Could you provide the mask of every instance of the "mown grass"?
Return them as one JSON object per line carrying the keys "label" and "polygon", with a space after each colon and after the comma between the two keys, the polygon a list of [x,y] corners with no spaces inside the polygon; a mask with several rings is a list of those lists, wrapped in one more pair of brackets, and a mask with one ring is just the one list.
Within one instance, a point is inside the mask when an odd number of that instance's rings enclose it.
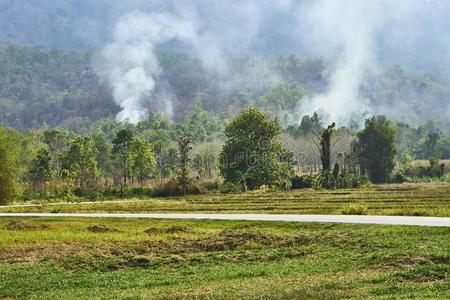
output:
{"label": "mown grass", "polygon": [[262,190],[254,191],[243,194],[215,194],[168,198],[130,199],[102,202],[75,204],[51,204],[45,203],[36,206],[18,207],[0,207],[0,212],[96,212],[165,213],[177,212],[184,213],[192,212],[205,213],[251,213],[288,214],[347,214],[349,207],[365,208],[359,212],[370,215],[404,215],[427,216],[450,216],[450,184],[438,183],[425,183],[423,184],[380,185],[375,185],[359,189],[337,190],[316,190],[312,189],[298,190],[286,192]]}
{"label": "mown grass", "polygon": [[450,228],[400,226],[323,224],[271,222],[184,220],[41,218],[1,218],[0,223],[0,298],[41,299],[175,299],[186,298],[209,299],[325,299],[348,298],[446,298],[450,289]]}

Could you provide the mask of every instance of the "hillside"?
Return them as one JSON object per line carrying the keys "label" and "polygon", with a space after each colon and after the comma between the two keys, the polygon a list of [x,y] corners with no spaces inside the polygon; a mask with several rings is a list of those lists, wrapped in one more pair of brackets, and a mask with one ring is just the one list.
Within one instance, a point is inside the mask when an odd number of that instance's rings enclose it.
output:
{"label": "hillside", "polygon": [[[310,97],[326,89],[333,67],[333,63],[318,59],[301,59],[295,56],[263,57],[227,60],[227,72],[222,72],[210,67],[195,57],[166,50],[159,50],[158,55],[163,72],[157,77],[155,93],[147,96],[144,102],[150,112],[160,109],[157,102],[163,97],[169,97],[174,105],[172,118],[176,121],[182,120],[195,104],[210,112],[227,117],[233,116],[243,107],[254,105],[282,119],[285,123],[296,122],[302,113],[300,104],[307,102]],[[70,128],[88,125],[103,118],[113,116],[119,111],[119,107],[114,103],[111,90],[98,76],[93,65],[96,51],[70,51],[50,49],[38,47],[9,46],[0,49],[0,123],[20,129],[38,128],[45,124],[51,127],[65,127]],[[413,127],[432,120],[445,130],[449,130],[450,124],[447,116],[443,111],[450,98],[450,88],[446,83],[428,74],[412,74],[397,66],[389,69],[373,68],[360,89],[363,96],[368,98],[376,113],[386,114],[391,119],[409,122]]]}

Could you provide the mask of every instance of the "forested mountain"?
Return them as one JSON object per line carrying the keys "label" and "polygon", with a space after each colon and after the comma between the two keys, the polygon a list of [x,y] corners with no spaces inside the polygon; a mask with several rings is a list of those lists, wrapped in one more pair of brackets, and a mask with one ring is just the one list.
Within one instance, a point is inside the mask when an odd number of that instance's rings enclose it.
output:
{"label": "forested mountain", "polygon": [[[227,63],[227,72],[220,72],[193,56],[160,49],[158,53],[162,71],[157,80],[156,94],[158,90],[165,91],[173,104],[173,120],[180,122],[195,105],[200,105],[204,110],[227,118],[235,115],[244,107],[254,105],[279,118],[284,122],[284,126],[300,121],[301,112],[298,105],[308,101],[311,96],[320,93],[327,88],[334,63],[320,59],[304,59],[294,56],[253,57],[238,59],[230,59]],[[45,124],[51,127],[86,128],[92,123],[103,118],[114,116],[120,108],[114,103],[111,90],[106,84],[102,82],[95,71],[95,51],[80,50],[74,51],[59,50],[40,47],[29,47],[9,45],[0,49],[0,123],[21,129],[38,128]],[[361,86],[361,94],[369,99],[376,112],[387,115],[391,119],[408,122],[414,127],[432,120],[445,131],[450,129],[449,117],[443,112],[447,109],[444,103],[450,102],[450,89],[447,83],[428,74],[413,74],[398,66],[391,68],[373,68]],[[152,102],[148,101],[148,111],[155,111]]]}

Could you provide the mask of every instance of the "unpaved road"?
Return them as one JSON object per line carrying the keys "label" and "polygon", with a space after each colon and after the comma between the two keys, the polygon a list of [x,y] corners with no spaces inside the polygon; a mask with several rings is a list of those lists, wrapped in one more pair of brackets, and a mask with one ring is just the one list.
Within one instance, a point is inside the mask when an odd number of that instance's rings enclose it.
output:
{"label": "unpaved road", "polygon": [[72,217],[83,218],[87,217],[98,218],[137,218],[160,219],[195,219],[218,220],[239,220],[264,221],[308,222],[331,223],[368,224],[393,225],[431,226],[450,227],[450,218],[438,217],[395,216],[371,216],[337,215],[294,215],[260,214],[168,214],[140,214],[118,213],[0,213],[0,217]]}

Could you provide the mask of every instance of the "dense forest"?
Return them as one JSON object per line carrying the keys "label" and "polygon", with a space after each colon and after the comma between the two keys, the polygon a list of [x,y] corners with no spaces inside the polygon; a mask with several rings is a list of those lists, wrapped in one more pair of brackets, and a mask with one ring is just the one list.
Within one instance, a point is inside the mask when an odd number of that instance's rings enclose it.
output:
{"label": "dense forest", "polygon": [[[192,109],[197,107],[222,119],[233,117],[244,107],[255,106],[280,119],[283,127],[300,123],[302,112],[299,106],[326,89],[333,69],[333,62],[322,59],[304,59],[294,56],[252,57],[228,60],[226,73],[211,67],[194,56],[166,50],[159,50],[158,55],[162,71],[157,79],[155,93],[151,96],[169,97],[173,105],[172,122],[183,122]],[[70,51],[10,45],[0,48],[0,120],[2,124],[22,130],[45,127],[59,127],[86,133],[97,122],[115,115],[121,109],[114,103],[110,87],[99,78],[95,70],[96,52],[87,50]],[[437,130],[448,133],[450,129],[449,117],[445,114],[445,99],[450,99],[450,89],[448,83],[437,76],[407,72],[399,66],[384,68],[379,66],[372,68],[360,88],[361,97],[367,98],[378,114],[383,114],[392,120],[405,122],[415,129],[432,120]],[[158,113],[156,99],[144,99],[149,111]]]}

